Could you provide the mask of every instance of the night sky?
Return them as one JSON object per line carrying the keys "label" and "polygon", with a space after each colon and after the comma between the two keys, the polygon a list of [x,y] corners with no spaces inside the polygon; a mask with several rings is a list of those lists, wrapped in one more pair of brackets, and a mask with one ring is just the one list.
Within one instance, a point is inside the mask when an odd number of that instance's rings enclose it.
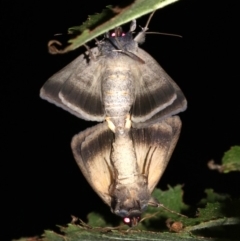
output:
{"label": "night sky", "polygon": [[[85,220],[88,212],[105,210],[111,212],[108,208],[93,191],[82,175],[73,158],[70,147],[71,138],[77,133],[96,124],[78,118],[40,98],[39,90],[47,79],[84,51],[83,47],[65,55],[52,56],[48,53],[47,44],[54,34],[66,32],[68,27],[79,25],[91,14],[99,12],[107,5],[122,1],[78,1],[79,5],[66,1],[50,0],[46,3],[39,1],[1,1],[1,38],[4,42],[1,46],[1,79],[0,84],[1,126],[0,130],[1,146],[1,221],[5,224],[1,226],[0,239],[5,240],[41,234],[44,229],[53,229],[57,223],[63,225],[71,221],[71,214]],[[222,174],[208,170],[207,163],[210,159],[220,162],[224,152],[234,145],[240,145],[240,117],[239,104],[240,100],[239,87],[240,78],[239,69],[239,41],[237,36],[239,31],[239,11],[235,1],[216,1],[215,5],[206,5],[207,1],[192,0],[192,1],[183,0],[156,12],[150,24],[150,31],[164,32],[183,35],[183,38],[154,35],[147,35],[146,41],[141,47],[154,57],[180,87],[188,100],[188,109],[180,114],[183,126],[180,138],[169,165],[157,187],[167,190],[167,185],[184,184],[184,201],[189,204],[197,203],[204,195],[204,188],[212,188],[219,193],[227,193],[239,198],[240,190],[240,173]],[[138,20],[139,25],[144,26],[147,20],[147,15]],[[128,31],[129,23],[123,28]],[[94,40],[89,44],[94,47]]]}

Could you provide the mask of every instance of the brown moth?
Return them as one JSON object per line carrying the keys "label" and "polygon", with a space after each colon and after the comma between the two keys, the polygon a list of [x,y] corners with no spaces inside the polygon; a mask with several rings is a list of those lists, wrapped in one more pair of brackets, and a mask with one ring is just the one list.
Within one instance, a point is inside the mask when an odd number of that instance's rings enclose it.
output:
{"label": "brown moth", "polygon": [[93,48],[81,55],[64,68],[55,74],[45,83],[40,92],[40,97],[56,105],[85,120],[101,122],[107,120],[110,128],[114,131],[116,129],[120,130],[130,126],[137,128],[146,127],[168,117],[185,110],[187,106],[186,100],[182,92],[175,82],[171,79],[156,61],[147,53],[137,46],[143,42],[148,28],[146,27],[133,39],[132,33],[136,27],[136,21],[133,21],[129,33],[123,34],[121,27],[115,28],[115,33],[111,35],[107,34],[104,40],[97,42],[97,47]]}
{"label": "brown moth", "polygon": [[179,116],[174,116],[165,119],[146,128],[131,128],[129,132],[116,138],[114,134],[108,127],[106,122],[99,124],[80,133],[74,136],[71,145],[74,156],[77,163],[83,174],[94,190],[111,209],[113,213],[123,218],[123,221],[130,226],[136,225],[140,219],[141,214],[149,205],[159,207],[159,202],[150,195],[157,184],[163,173],[166,167],[177,142],[180,133],[181,123]]}

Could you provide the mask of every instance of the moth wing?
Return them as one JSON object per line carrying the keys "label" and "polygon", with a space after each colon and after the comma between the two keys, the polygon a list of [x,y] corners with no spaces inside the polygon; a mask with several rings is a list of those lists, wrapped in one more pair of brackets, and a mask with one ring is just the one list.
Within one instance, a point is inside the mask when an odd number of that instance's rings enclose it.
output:
{"label": "moth wing", "polygon": [[94,190],[102,199],[106,203],[110,206],[111,198],[109,192],[110,185],[112,184],[115,179],[114,176],[114,170],[110,161],[110,155],[112,143],[114,137],[112,132],[109,129],[106,123],[101,123],[78,134],[73,137],[71,144],[72,151],[77,164],[88,182]]}
{"label": "moth wing", "polygon": [[138,64],[137,70],[134,74],[135,84],[135,100],[131,111],[132,117],[133,127],[138,128],[146,127],[150,125],[160,121],[160,120],[178,113],[185,110],[187,106],[186,100],[181,90],[177,85],[171,78],[162,68],[150,55],[140,48],[139,48],[137,53],[138,57],[144,60],[146,64]]}
{"label": "moth wing", "polygon": [[148,188],[151,193],[159,181],[164,172],[167,165],[178,140],[181,128],[181,121],[178,116],[174,116],[166,119],[147,128],[139,129],[132,129],[132,135],[136,152],[137,160],[139,168],[142,174],[148,175]]}
{"label": "moth wing", "polygon": [[92,54],[95,56],[96,60],[89,60],[88,53],[82,54],[61,70],[48,79],[48,80],[43,86],[40,91],[40,97],[64,109],[78,117],[86,120],[97,121],[103,121],[105,118],[104,110],[102,104],[101,84],[102,70],[103,72],[102,58],[97,58],[99,54],[98,47],[91,49]]}

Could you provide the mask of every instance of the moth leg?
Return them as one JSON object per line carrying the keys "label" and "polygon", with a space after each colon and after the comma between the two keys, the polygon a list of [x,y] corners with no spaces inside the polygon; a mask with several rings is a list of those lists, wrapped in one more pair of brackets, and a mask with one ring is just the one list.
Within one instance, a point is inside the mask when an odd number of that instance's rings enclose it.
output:
{"label": "moth leg", "polygon": [[145,38],[147,30],[149,29],[148,26],[151,20],[151,19],[153,16],[155,12],[155,11],[151,13],[149,17],[145,27],[143,27],[139,26],[142,28],[142,31],[141,31],[135,36],[134,41],[135,41],[139,44],[143,44],[141,43],[145,42]]}
{"label": "moth leg", "polygon": [[94,38],[96,42],[96,45],[99,45],[100,43],[100,41],[96,38]]}
{"label": "moth leg", "polygon": [[133,32],[135,31],[137,26],[136,21],[136,19],[135,19],[133,20],[132,21],[130,26],[130,30],[128,31]]}
{"label": "moth leg", "polygon": [[131,123],[130,114],[128,114],[126,118],[125,127],[125,128],[130,129],[131,127]]}
{"label": "moth leg", "polygon": [[91,59],[91,60],[96,61],[96,59],[91,50],[89,47],[89,45],[88,47],[85,43],[84,46],[87,50]]}
{"label": "moth leg", "polygon": [[112,121],[111,122],[110,117],[106,117],[106,121],[110,130],[115,133],[116,128]]}

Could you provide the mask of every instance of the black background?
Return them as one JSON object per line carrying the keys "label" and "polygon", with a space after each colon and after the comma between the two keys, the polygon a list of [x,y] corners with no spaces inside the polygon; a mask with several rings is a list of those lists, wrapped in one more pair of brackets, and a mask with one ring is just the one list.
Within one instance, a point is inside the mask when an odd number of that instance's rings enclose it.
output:
{"label": "black background", "polygon": [[[1,236],[4,235],[4,240],[40,234],[45,229],[53,229],[56,224],[65,224],[71,221],[71,213],[85,220],[87,212],[108,209],[87,183],[76,165],[71,153],[70,142],[73,135],[95,124],[77,118],[57,107],[39,98],[39,90],[46,80],[85,50],[81,48],[66,55],[51,56],[47,50],[47,43],[55,33],[65,32],[68,27],[79,25],[91,14],[99,12],[107,5],[122,2],[120,1],[78,1],[77,5],[71,1],[58,1],[50,0],[45,3],[41,1],[1,1],[1,37],[4,41],[1,45],[1,75],[0,86],[1,127],[0,131],[1,143],[1,219],[4,224],[1,228]],[[177,83],[185,94],[188,101],[188,110],[181,114],[183,125],[180,139],[167,169],[158,186],[164,190],[169,185],[184,184],[184,201],[191,204],[195,203],[204,196],[204,188],[212,188],[220,193],[228,193],[236,197],[240,194],[239,186],[240,178],[239,173],[223,174],[208,170],[206,164],[212,158],[219,163],[224,152],[234,145],[240,144],[239,78],[239,42],[237,38],[239,31],[239,20],[236,1],[213,1],[208,5],[210,1],[191,0],[183,0],[156,12],[150,24],[150,31],[155,31],[179,34],[184,38],[169,37],[158,35],[149,35],[142,47],[153,56]],[[137,20],[142,27],[146,23],[147,17]],[[96,179],[102,177],[100,172]],[[125,30],[129,30],[129,23]]]}

